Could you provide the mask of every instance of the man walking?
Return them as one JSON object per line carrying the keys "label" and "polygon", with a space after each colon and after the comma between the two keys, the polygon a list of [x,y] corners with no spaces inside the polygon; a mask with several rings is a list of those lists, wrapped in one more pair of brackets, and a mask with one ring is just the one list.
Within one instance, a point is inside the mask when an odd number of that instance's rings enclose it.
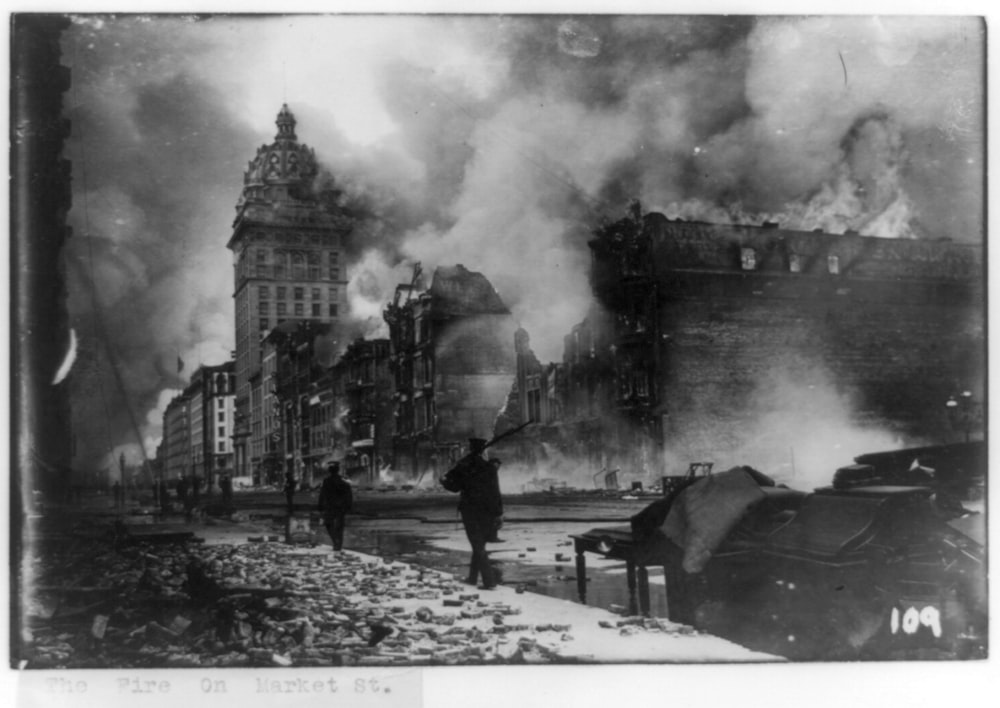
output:
{"label": "man walking", "polygon": [[482,577],[483,589],[494,589],[497,583],[494,571],[489,563],[485,544],[495,536],[498,521],[502,515],[503,509],[496,471],[498,465],[483,458],[487,440],[472,437],[469,441],[469,454],[460,460],[442,479],[442,485],[446,490],[460,493],[459,509],[466,534],[471,546],[472,553],[467,584],[476,585],[478,577]]}
{"label": "man walking", "polygon": [[324,524],[329,534],[335,551],[342,551],[343,539],[347,513],[352,507],[353,497],[351,485],[340,476],[340,466],[338,462],[331,461],[327,463],[328,476],[324,480],[319,493],[318,508],[323,517]]}

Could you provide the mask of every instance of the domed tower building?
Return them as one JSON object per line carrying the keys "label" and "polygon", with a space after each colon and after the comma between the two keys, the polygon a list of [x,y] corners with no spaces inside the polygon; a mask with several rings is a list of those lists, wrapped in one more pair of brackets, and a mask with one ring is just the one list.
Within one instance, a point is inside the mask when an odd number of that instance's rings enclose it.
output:
{"label": "domed tower building", "polygon": [[245,172],[243,190],[237,204],[232,236],[226,246],[234,253],[235,293],[235,412],[234,431],[235,475],[261,483],[266,473],[266,460],[280,465],[278,452],[285,448],[271,390],[262,376],[263,337],[273,328],[285,322],[308,320],[336,324],[341,316],[345,301],[346,280],[342,260],[343,240],[353,226],[344,210],[316,189],[318,170],[314,150],[297,141],[295,116],[283,104],[276,121],[278,131],[273,143],[261,146]]}

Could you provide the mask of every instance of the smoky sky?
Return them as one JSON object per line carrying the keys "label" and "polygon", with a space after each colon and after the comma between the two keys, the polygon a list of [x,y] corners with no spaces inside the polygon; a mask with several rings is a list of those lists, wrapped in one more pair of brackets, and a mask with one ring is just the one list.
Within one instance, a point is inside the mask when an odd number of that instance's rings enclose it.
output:
{"label": "smoky sky", "polygon": [[[64,106],[74,128],[65,155],[73,162],[73,236],[66,251],[71,313],[82,351],[74,371],[74,427],[81,465],[98,465],[124,448],[137,461],[139,438],[150,453],[159,438],[162,408],[199,364],[221,364],[233,348],[231,253],[226,248],[247,162],[275,135],[274,116],[285,102],[298,119],[298,140],[314,148],[322,169],[318,187],[336,189],[358,225],[347,241],[352,333],[384,334],[380,313],[397,283],[409,281],[415,261],[429,274],[435,266],[460,263],[489,277],[544,361],[561,359],[561,339],[591,306],[588,240],[601,219],[620,218],[631,199],[671,216],[725,223],[779,222],[790,228],[858,231],[884,237],[983,241],[983,25],[978,19],[957,17],[491,16],[81,16],[63,38],[64,61],[73,72]],[[116,385],[110,367],[118,365],[124,390]]]}

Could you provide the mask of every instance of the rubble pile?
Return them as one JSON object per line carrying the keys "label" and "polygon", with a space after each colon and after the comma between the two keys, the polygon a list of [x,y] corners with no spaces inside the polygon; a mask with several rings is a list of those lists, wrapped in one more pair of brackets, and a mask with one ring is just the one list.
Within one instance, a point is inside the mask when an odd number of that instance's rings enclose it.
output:
{"label": "rubble pile", "polygon": [[86,554],[60,553],[56,548],[33,560],[33,585],[25,611],[24,635],[28,668],[223,666],[298,666],[535,663],[562,661],[560,645],[573,639],[570,625],[520,623],[520,608],[487,599],[446,573],[354,554],[302,549],[271,542],[208,546],[190,543],[89,546]]}
{"label": "rubble pile", "polygon": [[629,616],[620,620],[612,621],[602,620],[598,622],[599,626],[606,629],[618,629],[621,636],[629,636],[645,632],[662,633],[677,636],[698,634],[698,631],[691,626],[653,617]]}

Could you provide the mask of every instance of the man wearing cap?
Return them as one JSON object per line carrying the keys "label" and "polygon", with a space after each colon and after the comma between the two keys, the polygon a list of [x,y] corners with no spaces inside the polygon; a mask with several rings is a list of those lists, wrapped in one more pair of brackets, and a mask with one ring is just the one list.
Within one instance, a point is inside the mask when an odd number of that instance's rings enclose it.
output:
{"label": "man wearing cap", "polygon": [[329,461],[326,466],[328,475],[323,481],[319,495],[318,508],[323,517],[324,524],[330,536],[335,551],[342,551],[346,515],[352,506],[353,497],[351,485],[340,476],[340,466],[338,461]]}
{"label": "man wearing cap", "polygon": [[474,585],[481,576],[484,590],[496,587],[497,580],[488,560],[485,544],[495,536],[498,521],[503,513],[502,499],[500,494],[497,471],[499,461],[486,461],[483,456],[487,440],[472,437],[469,441],[469,454],[460,460],[442,479],[442,484],[447,490],[460,493],[459,509],[466,534],[472,549],[472,555],[467,583]]}

